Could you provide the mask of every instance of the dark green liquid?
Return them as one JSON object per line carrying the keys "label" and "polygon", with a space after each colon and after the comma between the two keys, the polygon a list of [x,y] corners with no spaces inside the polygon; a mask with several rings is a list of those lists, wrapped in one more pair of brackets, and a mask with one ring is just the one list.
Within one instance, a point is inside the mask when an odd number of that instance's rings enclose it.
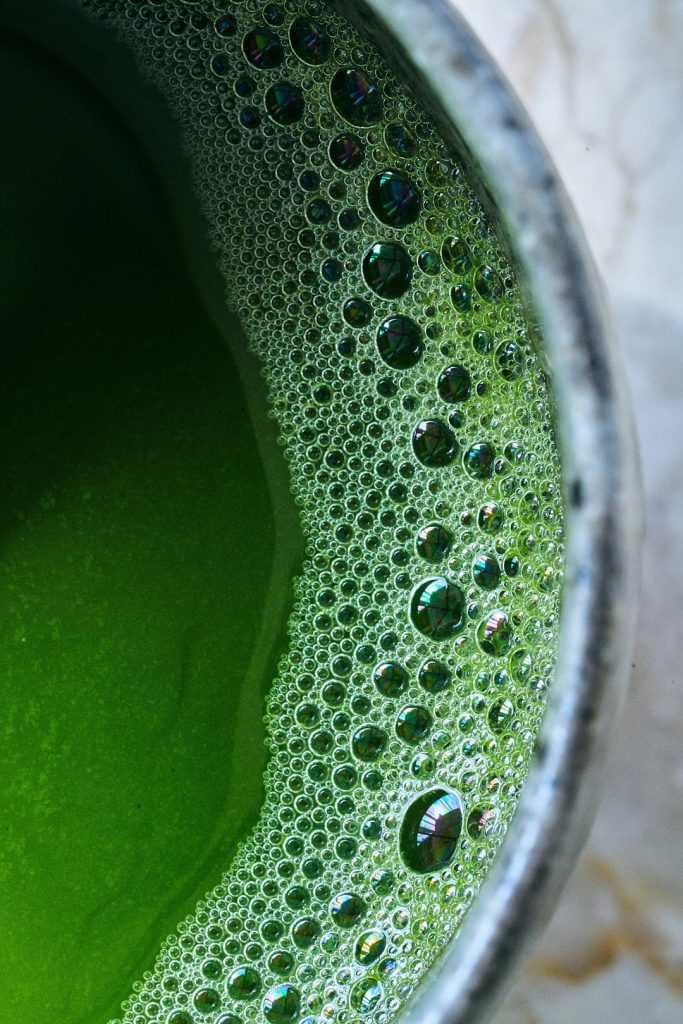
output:
{"label": "dark green liquid", "polygon": [[239,839],[250,829],[261,805],[266,750],[263,741],[263,699],[280,649],[299,537],[294,528],[277,544],[269,482],[254,435],[269,430],[265,412],[251,423],[263,395],[254,370],[248,404],[228,345],[242,343],[236,324],[228,338],[219,334],[197,296],[163,191],[136,142],[98,94],[54,58],[8,34],[0,39],[0,120],[3,136],[0,271],[2,371],[0,378],[0,660],[3,748],[0,934],[2,1021],[83,1024],[113,1017],[137,978],[151,966],[162,940],[218,880]]}

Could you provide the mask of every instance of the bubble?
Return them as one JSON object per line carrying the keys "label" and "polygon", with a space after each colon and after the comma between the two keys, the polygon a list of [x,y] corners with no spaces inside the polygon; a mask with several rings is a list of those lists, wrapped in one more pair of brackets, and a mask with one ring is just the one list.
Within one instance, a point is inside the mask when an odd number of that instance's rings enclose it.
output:
{"label": "bubble", "polygon": [[362,899],[354,894],[342,893],[334,898],[330,906],[330,912],[333,922],[340,928],[347,929],[354,926],[363,914],[365,909],[364,903]]}
{"label": "bubble", "polygon": [[227,38],[233,36],[237,30],[237,23],[235,19],[232,15],[224,15],[216,19],[214,26],[216,32],[219,36]]}
{"label": "bubble", "polygon": [[410,612],[413,625],[424,635],[437,640],[443,640],[453,636],[461,630],[463,622],[464,595],[457,585],[443,576],[429,579],[420,584],[411,599]]}
{"label": "bubble", "polygon": [[352,125],[359,127],[370,127],[378,123],[382,116],[382,98],[378,86],[363,72],[349,67],[336,72],[331,81],[331,98],[337,113]]}
{"label": "bubble", "polygon": [[466,368],[460,365],[453,365],[444,369],[439,376],[437,384],[438,393],[443,400],[450,403],[461,402],[465,401],[469,396],[471,384],[470,375]]}
{"label": "bubble", "polygon": [[261,28],[250,31],[244,38],[242,47],[247,60],[256,68],[260,70],[272,69],[280,65],[284,58],[284,53],[281,45],[277,37],[267,29]]}
{"label": "bubble", "polygon": [[343,314],[345,320],[350,326],[359,328],[365,326],[370,321],[372,314],[372,310],[368,303],[362,298],[350,298],[344,303]]}
{"label": "bubble", "polygon": [[438,788],[428,791],[413,801],[404,814],[400,831],[400,851],[406,866],[416,872],[424,874],[442,870],[453,860],[458,848],[458,842],[462,829],[462,806],[459,798],[454,792]]}
{"label": "bubble", "polygon": [[338,168],[344,171],[353,171],[360,166],[364,158],[365,148],[359,137],[350,133],[344,133],[335,137],[330,144],[329,153],[332,163]]}
{"label": "bubble", "polygon": [[413,181],[401,172],[393,170],[384,170],[373,177],[368,188],[368,202],[373,213],[381,223],[394,228],[402,228],[417,221],[421,207],[420,195]]}
{"label": "bubble", "polygon": [[418,268],[424,273],[430,276],[436,275],[439,271],[440,264],[438,256],[432,250],[422,250],[418,257]]}
{"label": "bubble", "polygon": [[230,998],[240,1001],[247,1001],[252,999],[257,995],[260,988],[260,977],[257,971],[253,968],[246,966],[242,966],[232,971],[228,979],[227,986],[227,991]]}
{"label": "bubble", "polygon": [[479,442],[469,447],[466,451],[464,457],[464,466],[471,477],[478,479],[484,479],[488,477],[492,474],[494,465],[495,455],[494,449],[490,444],[483,442]]}
{"label": "bubble", "polygon": [[516,343],[512,342],[503,342],[497,348],[495,354],[497,368],[503,378],[508,381],[513,381],[519,378],[523,374],[525,367],[525,361],[522,351]]}
{"label": "bubble", "polygon": [[350,1002],[353,1009],[364,1015],[371,1013],[381,1001],[383,994],[383,990],[380,982],[371,978],[367,978],[357,982],[352,988]]}
{"label": "bubble", "polygon": [[404,692],[408,684],[408,677],[404,667],[393,661],[387,661],[379,664],[375,670],[374,675],[374,679],[375,685],[381,694],[390,697],[395,697]]}
{"label": "bubble", "polygon": [[292,928],[292,938],[296,946],[305,949],[311,946],[320,934],[321,930],[319,923],[314,919],[309,917],[305,917],[296,921]]}
{"label": "bubble", "polygon": [[473,567],[473,576],[475,583],[483,589],[489,591],[494,589],[499,585],[501,576],[500,568],[496,559],[491,556],[484,555],[477,558]]}
{"label": "bubble", "polygon": [[446,268],[453,273],[460,274],[464,274],[468,272],[472,269],[472,260],[470,251],[464,240],[456,236],[450,236],[445,238],[442,244],[441,253],[442,260]]}
{"label": "bubble", "polygon": [[451,676],[447,667],[441,662],[434,659],[427,659],[420,667],[418,674],[418,682],[428,693],[437,693],[441,692],[449,687],[451,680]]}
{"label": "bubble", "polygon": [[472,303],[472,295],[470,289],[464,285],[457,285],[452,288],[450,292],[451,301],[455,309],[462,313],[466,313],[470,312]]}
{"label": "bubble", "polygon": [[472,839],[477,839],[490,833],[496,820],[497,815],[495,809],[491,808],[483,808],[479,807],[472,810],[469,814],[467,820],[467,832]]}
{"label": "bubble", "polygon": [[357,940],[354,954],[357,962],[364,966],[369,966],[381,957],[386,948],[387,942],[386,936],[384,932],[375,930],[371,930],[361,934]]}
{"label": "bubble", "polygon": [[298,1017],[300,1009],[300,996],[298,990],[289,984],[281,984],[269,990],[263,1002],[263,1012],[268,1021],[272,1024],[290,1024]]}
{"label": "bubble", "polygon": [[480,508],[477,518],[477,523],[480,529],[489,534],[494,533],[501,529],[504,521],[504,514],[502,509],[496,502],[490,502]]}
{"label": "bubble", "polygon": [[368,725],[360,728],[354,735],[352,741],[352,750],[356,757],[363,761],[370,762],[375,761],[380,755],[386,746],[387,736],[384,730],[378,727]]}
{"label": "bubble", "polygon": [[385,241],[373,243],[364,255],[362,266],[364,278],[369,287],[382,298],[388,299],[402,296],[410,286],[412,275],[412,262],[405,248],[397,242]]}
{"label": "bubble", "polygon": [[477,630],[477,639],[482,650],[488,654],[499,657],[509,652],[512,644],[513,632],[506,614],[500,611],[494,611],[484,620],[480,624]]}
{"label": "bubble", "polygon": [[265,106],[270,117],[279,125],[286,126],[293,124],[301,118],[304,108],[304,101],[300,88],[286,81],[282,81],[267,90],[265,98]]}
{"label": "bubble", "polygon": [[208,1013],[219,1008],[221,1003],[220,996],[216,990],[208,988],[204,988],[195,992],[194,1001],[194,1007],[201,1013]]}
{"label": "bubble", "polygon": [[297,18],[292,24],[290,31],[290,41],[295,54],[305,63],[315,66],[325,63],[329,58],[332,47],[332,42],[326,30],[319,22],[306,18]]}
{"label": "bubble", "polygon": [[474,282],[476,290],[483,299],[489,302],[497,302],[503,297],[505,289],[499,274],[492,268],[488,266],[482,266],[477,270]]}
{"label": "bubble", "polygon": [[417,534],[416,547],[417,552],[425,561],[436,562],[444,558],[451,549],[453,541],[452,534],[442,524],[431,524],[420,529]]}
{"label": "bubble", "polygon": [[425,737],[432,725],[432,718],[428,710],[422,707],[411,705],[402,709],[397,718],[396,725],[396,735],[403,741],[410,744],[415,744]]}
{"label": "bubble", "polygon": [[421,420],[413,432],[413,450],[417,458],[423,465],[433,467],[442,467],[451,463],[457,454],[457,443],[451,430],[439,419]]}
{"label": "bubble", "polygon": [[419,361],[423,351],[423,345],[422,332],[416,323],[408,317],[400,315],[387,318],[380,326],[377,335],[377,345],[380,356],[385,363],[394,369],[401,370],[409,369]]}
{"label": "bubble", "polygon": [[405,125],[393,123],[387,126],[385,130],[385,140],[390,149],[397,155],[404,158],[408,158],[414,154],[417,148],[417,144],[414,136]]}

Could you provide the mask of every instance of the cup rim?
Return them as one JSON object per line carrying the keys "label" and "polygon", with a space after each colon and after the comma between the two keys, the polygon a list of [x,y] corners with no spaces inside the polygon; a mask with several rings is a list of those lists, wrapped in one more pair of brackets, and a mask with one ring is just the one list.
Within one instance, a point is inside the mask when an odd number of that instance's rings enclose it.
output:
{"label": "cup rim", "polygon": [[597,793],[610,735],[627,682],[637,604],[642,513],[637,449],[624,382],[615,349],[615,333],[599,277],[575,214],[551,160],[515,94],[489,54],[448,0],[340,0],[339,6],[357,18],[391,62],[409,70],[424,99],[445,115],[482,175],[527,282],[539,320],[556,403],[567,525],[567,545],[557,667],[532,765],[512,825],[464,925],[420,985],[400,1017],[403,1024],[480,1024],[494,1012],[533,938],[545,924],[585,840],[597,807]]}

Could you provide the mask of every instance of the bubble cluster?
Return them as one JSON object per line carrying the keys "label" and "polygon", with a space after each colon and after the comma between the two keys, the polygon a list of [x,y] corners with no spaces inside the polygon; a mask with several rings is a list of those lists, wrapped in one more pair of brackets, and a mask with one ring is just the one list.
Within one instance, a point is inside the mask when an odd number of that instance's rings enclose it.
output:
{"label": "bubble cluster", "polygon": [[485,878],[515,809],[553,675],[563,563],[563,506],[550,388],[533,340],[537,332],[503,248],[458,159],[405,86],[359,32],[323,3],[188,2],[168,0],[73,0],[116,26],[136,52],[141,67],[164,90],[193,155],[196,183],[229,294],[262,369],[306,544],[283,654],[270,693],[266,718],[269,754],[263,811],[218,885],[164,943],[154,968],[138,983],[122,1011],[126,1024],[313,1024],[392,1020],[456,930]]}

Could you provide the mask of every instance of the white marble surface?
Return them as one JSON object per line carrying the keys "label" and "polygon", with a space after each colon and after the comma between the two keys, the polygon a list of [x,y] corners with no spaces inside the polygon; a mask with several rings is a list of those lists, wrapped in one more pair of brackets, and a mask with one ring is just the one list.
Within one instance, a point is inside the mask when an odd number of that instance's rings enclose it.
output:
{"label": "white marble surface", "polygon": [[624,714],[618,726],[614,747],[605,761],[605,790],[588,846],[565,891],[552,922],[494,1024],[680,1024],[683,1020],[683,697],[680,671],[683,593],[683,243],[683,0],[453,0],[511,79],[552,154],[574,202],[607,285],[619,324],[622,359],[633,397],[643,468],[648,533],[642,550],[643,596],[633,676]]}

